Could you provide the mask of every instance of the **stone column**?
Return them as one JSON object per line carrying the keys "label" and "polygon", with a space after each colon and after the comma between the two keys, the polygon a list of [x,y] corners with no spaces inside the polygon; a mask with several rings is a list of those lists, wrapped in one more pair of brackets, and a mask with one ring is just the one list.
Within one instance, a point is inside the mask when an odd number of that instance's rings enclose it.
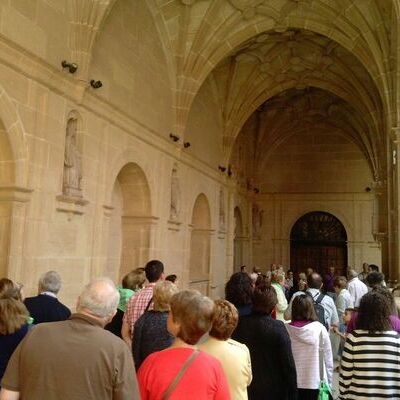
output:
{"label": "stone column", "polygon": [[389,166],[388,170],[392,172],[388,177],[388,182],[391,189],[391,204],[389,203],[391,207],[388,214],[388,221],[389,225],[388,234],[388,246],[389,260],[387,273],[390,280],[399,280],[399,256],[400,252],[399,231],[399,199],[400,177],[400,166],[399,162],[400,150],[400,127],[392,128],[391,164],[391,169]]}

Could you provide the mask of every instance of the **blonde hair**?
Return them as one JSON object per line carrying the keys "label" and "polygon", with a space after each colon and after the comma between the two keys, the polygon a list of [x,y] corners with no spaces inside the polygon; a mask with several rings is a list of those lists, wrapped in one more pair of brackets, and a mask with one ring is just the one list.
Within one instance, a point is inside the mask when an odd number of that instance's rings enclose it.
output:
{"label": "blonde hair", "polygon": [[170,281],[162,281],[157,283],[154,287],[153,296],[154,306],[154,310],[162,312],[170,310],[170,304],[172,296],[179,292],[179,289]]}
{"label": "blonde hair", "polygon": [[146,280],[146,277],[144,268],[138,268],[134,270],[133,270],[124,276],[122,283],[123,288],[128,289],[130,289],[134,291],[142,288]]}
{"label": "blonde hair", "polygon": [[208,332],[211,326],[214,313],[214,302],[209,298],[194,290],[184,290],[174,295],[171,300],[171,313],[174,322],[180,325],[179,330],[176,336],[188,344],[192,345],[196,344],[203,335]]}
{"label": "blonde hair", "polygon": [[214,301],[215,307],[214,317],[212,322],[212,326],[210,330],[209,335],[217,339],[221,340],[225,340],[229,339],[232,333],[236,327],[238,323],[238,312],[236,308],[233,304],[226,300],[219,299]]}

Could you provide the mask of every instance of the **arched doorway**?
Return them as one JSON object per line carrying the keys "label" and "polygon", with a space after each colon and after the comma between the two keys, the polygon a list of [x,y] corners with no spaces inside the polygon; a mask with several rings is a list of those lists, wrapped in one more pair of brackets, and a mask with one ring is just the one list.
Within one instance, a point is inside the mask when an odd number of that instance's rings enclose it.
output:
{"label": "arched doorway", "polygon": [[234,212],[234,222],[235,226],[234,233],[234,271],[239,271],[241,266],[243,265],[243,221],[241,212],[239,207],[235,207]]}
{"label": "arched doorway", "polygon": [[308,213],[298,219],[292,228],[290,236],[290,268],[296,272],[300,272],[305,271],[307,267],[311,267],[323,274],[332,266],[336,268],[336,273],[340,275],[345,275],[347,266],[347,235],[343,224],[334,216],[326,212],[317,211]]}
{"label": "arched doorway", "polygon": [[210,255],[211,215],[208,200],[204,194],[200,194],[197,198],[195,202],[192,214],[190,252],[189,277],[189,284],[190,288],[198,290],[202,293],[208,295],[209,291],[210,271]]}
{"label": "arched doorway", "polygon": [[150,189],[145,174],[137,164],[129,163],[121,169],[114,184],[112,196],[112,203],[113,211],[111,215],[108,246],[108,258],[106,274],[116,280],[120,280],[126,273],[137,267],[143,267],[148,260],[149,256],[150,239],[151,211]]}

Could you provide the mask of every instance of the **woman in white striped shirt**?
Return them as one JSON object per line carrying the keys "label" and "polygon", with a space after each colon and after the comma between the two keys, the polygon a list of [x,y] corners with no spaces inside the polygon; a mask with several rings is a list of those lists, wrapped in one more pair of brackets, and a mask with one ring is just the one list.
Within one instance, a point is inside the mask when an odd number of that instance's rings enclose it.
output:
{"label": "woman in white striped shirt", "polygon": [[356,329],[347,336],[341,362],[341,370],[339,382],[341,400],[355,399],[359,400],[400,399],[400,336],[392,329],[389,317],[391,310],[388,297],[376,291],[372,291],[363,296],[360,303]]}

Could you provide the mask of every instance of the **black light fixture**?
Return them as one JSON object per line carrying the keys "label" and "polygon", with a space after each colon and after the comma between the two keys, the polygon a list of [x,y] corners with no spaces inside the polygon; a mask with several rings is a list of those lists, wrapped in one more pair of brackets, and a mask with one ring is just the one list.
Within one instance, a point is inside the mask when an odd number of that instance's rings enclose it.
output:
{"label": "black light fixture", "polygon": [[171,134],[170,132],[169,137],[175,142],[179,141],[180,137],[172,133]]}
{"label": "black light fixture", "polygon": [[63,69],[68,68],[69,73],[73,74],[74,73],[77,71],[78,67],[79,66],[75,63],[71,63],[65,60],[64,59],[61,63]]}
{"label": "black light fixture", "polygon": [[96,81],[92,79],[90,82],[91,87],[95,89],[98,89],[102,87],[103,85],[103,83],[99,80]]}
{"label": "black light fixture", "polygon": [[218,168],[221,172],[225,172],[226,171],[226,167],[221,165],[219,165]]}
{"label": "black light fixture", "polygon": [[192,145],[191,144],[190,142],[184,142],[183,146],[184,144],[184,148],[188,148]]}

